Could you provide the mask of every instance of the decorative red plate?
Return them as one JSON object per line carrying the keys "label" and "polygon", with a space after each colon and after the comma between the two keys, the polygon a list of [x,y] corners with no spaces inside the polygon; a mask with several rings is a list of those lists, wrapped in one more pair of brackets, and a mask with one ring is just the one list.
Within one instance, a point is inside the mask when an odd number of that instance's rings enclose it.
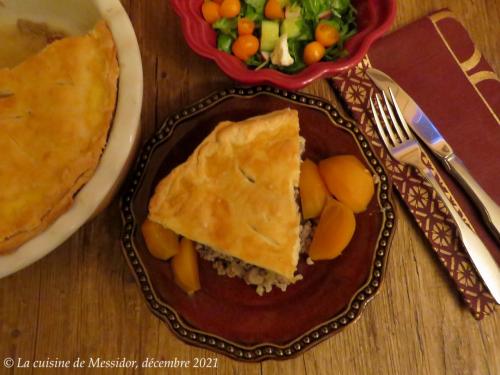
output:
{"label": "decorative red plate", "polygon": [[171,0],[172,7],[180,17],[184,36],[189,46],[197,53],[216,62],[219,67],[230,77],[245,84],[273,84],[291,90],[296,90],[304,87],[316,79],[333,76],[358,64],[366,53],[373,42],[389,30],[394,20],[396,12],[396,0],[351,0],[357,11],[358,33],[348,40],[345,46],[349,53],[347,57],[331,62],[322,62],[316,63],[295,74],[286,74],[273,69],[262,69],[258,71],[250,69],[236,57],[216,49],[216,33],[204,19],[201,12],[201,7],[204,0]]}
{"label": "decorative red plate", "polygon": [[[339,331],[358,317],[367,302],[378,290],[384,273],[390,241],[393,233],[395,217],[391,196],[391,188],[385,171],[356,125],[346,119],[329,103],[319,98],[269,87],[258,86],[250,88],[233,88],[216,93],[188,107],[167,119],[163,126],[145,143],[130,174],[121,202],[124,229],[122,239],[124,253],[152,312],[165,322],[179,338],[188,343],[211,349],[240,360],[257,361],[270,358],[283,359],[297,354]],[[190,297],[175,285],[169,263],[155,259],[149,254],[139,229],[140,224],[146,219],[148,202],[158,181],[177,165],[183,162],[221,120],[237,120],[291,106],[299,111],[301,134],[306,140],[305,157],[317,160],[337,154],[356,154],[378,179],[376,194],[366,212],[356,215],[357,226],[354,238],[341,256],[334,260],[318,262],[309,267],[302,259],[298,268],[304,279],[289,287],[286,292],[275,290],[261,297],[240,279],[218,276],[208,261],[200,260],[201,290]]]}

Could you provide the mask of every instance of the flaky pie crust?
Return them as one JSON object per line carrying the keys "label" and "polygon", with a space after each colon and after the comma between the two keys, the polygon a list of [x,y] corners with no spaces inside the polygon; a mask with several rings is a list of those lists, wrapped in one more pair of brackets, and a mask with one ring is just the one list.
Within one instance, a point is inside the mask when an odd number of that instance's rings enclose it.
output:
{"label": "flaky pie crust", "polygon": [[84,36],[64,38],[49,45],[43,50],[12,69],[0,69],[0,253],[15,249],[45,229],[72,205],[74,195],[92,176],[97,166],[106,141],[115,106],[119,71],[115,47],[112,36],[104,21],[100,21],[90,33]]}
{"label": "flaky pie crust", "polygon": [[159,183],[149,205],[149,218],[185,237],[208,246],[222,253],[277,273],[291,279],[298,263],[300,218],[294,190],[298,187],[300,171],[300,159],[303,146],[299,131],[298,113],[294,110],[285,109],[238,122],[221,122],[205,139],[185,162],[177,167]]}

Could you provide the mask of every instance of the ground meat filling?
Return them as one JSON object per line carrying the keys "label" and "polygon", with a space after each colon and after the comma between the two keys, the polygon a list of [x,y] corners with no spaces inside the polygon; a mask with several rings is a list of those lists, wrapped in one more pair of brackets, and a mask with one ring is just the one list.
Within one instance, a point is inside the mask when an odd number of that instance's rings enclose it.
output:
{"label": "ground meat filling", "polygon": [[300,250],[300,254],[304,254],[307,253],[307,249],[308,249],[312,241],[314,231],[315,227],[312,221],[308,220],[303,223],[301,227],[300,238],[300,243],[301,247]]}
{"label": "ground meat filling", "polygon": [[[197,243],[196,248],[202,258],[212,262],[213,268],[217,270],[218,275],[225,275],[229,277],[238,277],[244,280],[247,285],[255,285],[257,294],[261,296],[265,293],[269,293],[274,286],[285,292],[287,287],[304,278],[299,274],[295,275],[293,279],[289,280],[278,274],[250,264],[240,260],[216,251],[205,245]],[[301,232],[300,237],[301,245],[300,254],[305,253],[312,240],[313,230],[313,226],[311,221],[306,221],[301,227]]]}

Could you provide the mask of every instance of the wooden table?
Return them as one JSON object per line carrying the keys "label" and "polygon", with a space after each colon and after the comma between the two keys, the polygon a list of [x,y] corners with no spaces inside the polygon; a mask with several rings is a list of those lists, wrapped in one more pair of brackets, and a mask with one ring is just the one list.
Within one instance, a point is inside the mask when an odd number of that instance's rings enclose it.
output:
{"label": "wooden table", "polygon": [[[122,256],[119,240],[121,222],[116,199],[109,208],[80,230],[61,247],[39,262],[16,274],[0,281],[0,374],[19,373],[19,369],[7,370],[1,366],[5,357],[29,359],[70,359],[96,357],[106,359],[127,358],[141,361],[147,358],[188,360],[197,357],[218,357],[218,370],[172,370],[167,373],[270,374],[471,374],[500,374],[500,317],[498,313],[480,322],[475,321],[460,301],[451,283],[406,211],[398,201],[397,208],[399,221],[390,256],[386,278],[379,294],[368,306],[359,321],[341,333],[294,359],[282,362],[270,361],[259,364],[243,364],[213,353],[183,344],[149,311]],[[214,65],[191,52],[182,39],[178,20],[166,0],[122,0],[135,26],[143,56],[145,87],[142,123],[145,137],[149,136],[168,114],[215,90],[227,87],[232,84]],[[500,71],[499,7],[496,0],[400,0],[395,27],[399,27],[442,7],[450,6],[470,32],[472,37],[496,71]],[[322,81],[309,86],[306,91],[335,100],[327,82]],[[101,372],[115,374],[132,373],[125,370],[110,370]],[[85,369],[77,373],[97,374],[101,371]],[[142,370],[138,373],[149,373],[155,370]],[[60,373],[51,369],[50,374]]]}

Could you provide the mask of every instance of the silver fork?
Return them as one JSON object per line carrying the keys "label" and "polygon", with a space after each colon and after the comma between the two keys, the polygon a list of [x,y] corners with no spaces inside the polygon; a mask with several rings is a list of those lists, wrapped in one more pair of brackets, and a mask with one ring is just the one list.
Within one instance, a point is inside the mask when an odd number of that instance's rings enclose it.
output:
{"label": "silver fork", "polygon": [[[416,168],[432,186],[450,213],[454,220],[465,249],[479,274],[497,303],[500,303],[500,270],[495,260],[478,236],[471,230],[458,213],[439,185],[432,171],[422,161],[422,148],[409,128],[397,104],[392,90],[390,90],[391,101],[383,92],[383,98],[389,117],[385,112],[378,93],[375,97],[378,107],[378,112],[371,97],[370,104],[378,131],[385,145],[393,158],[401,163],[410,165]],[[393,107],[397,115],[397,119],[393,109]]]}

